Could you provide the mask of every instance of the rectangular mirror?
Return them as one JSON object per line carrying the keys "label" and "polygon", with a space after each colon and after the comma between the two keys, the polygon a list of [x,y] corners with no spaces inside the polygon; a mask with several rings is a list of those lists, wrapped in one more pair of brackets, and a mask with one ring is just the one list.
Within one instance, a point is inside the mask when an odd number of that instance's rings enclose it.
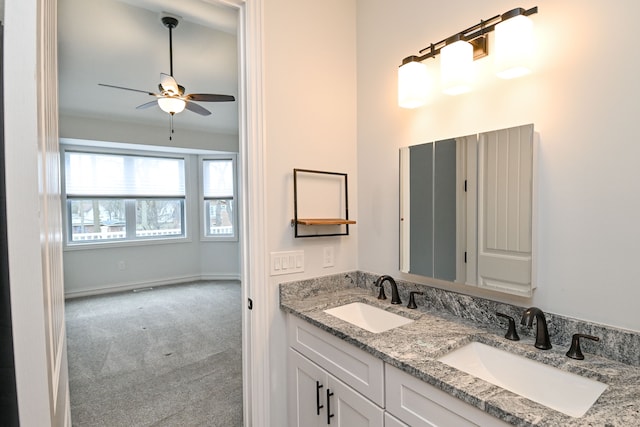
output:
{"label": "rectangular mirror", "polygon": [[400,148],[400,232],[400,268],[403,272],[525,296],[531,295],[533,287],[532,274],[533,134],[533,124]]}

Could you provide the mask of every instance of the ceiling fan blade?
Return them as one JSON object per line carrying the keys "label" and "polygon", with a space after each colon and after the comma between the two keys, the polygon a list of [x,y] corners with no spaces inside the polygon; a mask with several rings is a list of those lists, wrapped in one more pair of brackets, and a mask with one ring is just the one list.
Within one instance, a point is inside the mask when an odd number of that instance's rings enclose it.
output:
{"label": "ceiling fan blade", "polygon": [[156,94],[148,91],[141,90],[129,88],[118,86],[106,84],[98,83],[98,85],[102,86],[107,87],[125,90],[138,92],[147,94],[153,96],[157,96]]}
{"label": "ceiling fan blade", "polygon": [[135,108],[137,109],[145,109],[158,105],[157,100],[154,100],[140,105]]}
{"label": "ceiling fan blade", "polygon": [[190,94],[185,96],[187,99],[202,102],[226,102],[235,101],[235,97],[230,95],[210,94]]}
{"label": "ceiling fan blade", "polygon": [[211,114],[211,112],[203,107],[199,105],[189,101],[186,101],[186,103],[185,108],[193,112],[203,116],[207,116]]}
{"label": "ceiling fan blade", "polygon": [[180,95],[179,85],[177,83],[175,79],[171,76],[164,73],[161,73],[161,83],[160,83],[164,91],[169,92],[176,95]]}

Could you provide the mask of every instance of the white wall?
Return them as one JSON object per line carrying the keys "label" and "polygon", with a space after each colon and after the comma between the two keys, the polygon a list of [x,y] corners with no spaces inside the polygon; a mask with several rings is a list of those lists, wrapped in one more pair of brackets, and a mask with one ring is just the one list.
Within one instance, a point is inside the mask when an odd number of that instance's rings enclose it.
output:
{"label": "white wall", "polygon": [[[350,226],[350,236],[295,239],[290,223],[293,213],[292,168],[304,168],[349,173],[350,217],[358,220],[357,192],[356,121],[355,14],[355,0],[264,0],[264,75],[267,164],[267,251],[302,249],[305,253],[305,273],[271,277],[268,284],[270,293],[269,309],[273,317],[271,332],[271,382],[273,393],[271,412],[270,426],[286,426],[286,403],[283,397],[286,384],[285,330],[283,316],[278,307],[277,283],[357,269],[357,237],[360,232],[359,225]],[[321,268],[323,246],[333,246],[335,251],[335,268]],[[334,196],[330,194],[317,194],[318,198]]]}
{"label": "white wall", "polygon": [[[187,214],[188,240],[175,243],[146,244],[141,246],[132,245],[100,246],[96,248],[66,249],[64,255],[65,292],[66,296],[79,296],[97,292],[104,292],[184,282],[202,279],[236,280],[240,278],[240,257],[239,242],[216,242],[200,240],[200,220],[198,199],[187,199]],[[238,135],[212,134],[183,130],[170,142],[166,133],[160,135],[156,127],[66,115],[61,118],[60,137],[67,138],[161,146],[185,149],[226,151],[237,152],[238,144]],[[188,168],[189,178],[189,194],[198,195],[198,168],[196,156],[189,156]],[[122,260],[125,264],[125,270],[119,269]]]}
{"label": "white wall", "polygon": [[60,136],[66,138],[152,145],[232,152],[238,152],[238,134],[211,133],[188,129],[179,129],[172,135],[172,140],[168,140],[169,132],[169,127],[143,125],[136,122],[127,122],[111,120],[105,118],[83,117],[75,115],[60,114]]}
{"label": "white wall", "polygon": [[[525,305],[537,305],[543,310],[629,329],[640,331],[637,309],[640,293],[635,277],[640,236],[640,170],[637,166],[640,150],[637,139],[640,59],[634,52],[635,18],[640,12],[640,3],[634,0],[620,0],[614,5],[598,1],[522,1],[518,4],[505,0],[490,0],[472,3],[462,0],[439,1],[437,7],[421,0],[358,0],[358,99],[359,269],[398,275],[398,147],[533,122],[540,135],[538,179],[538,288],[531,299],[511,298],[460,286],[446,285],[449,289]],[[403,58],[466,27],[517,6],[528,8],[537,5],[540,13],[532,16],[536,30],[538,58],[534,75],[506,82],[491,75],[491,56],[476,62],[481,72],[476,91],[456,97],[435,96],[429,105],[412,111],[398,108],[396,98],[397,68]]]}

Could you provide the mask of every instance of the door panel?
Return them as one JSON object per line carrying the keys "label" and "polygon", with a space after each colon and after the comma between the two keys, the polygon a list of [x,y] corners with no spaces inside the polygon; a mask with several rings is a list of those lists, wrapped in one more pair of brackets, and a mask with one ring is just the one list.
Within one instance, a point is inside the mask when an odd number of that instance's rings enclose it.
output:
{"label": "door panel", "polygon": [[46,326],[48,369],[50,377],[50,389],[53,418],[56,425],[63,424],[68,405],[67,394],[68,383],[66,352],[66,340],[64,316],[64,289],[62,249],[63,243],[59,147],[58,132],[57,85],[57,5],[55,0],[47,0],[40,3],[44,26],[40,40],[41,62],[40,67],[41,90],[38,109],[40,129],[38,144],[40,158],[39,167],[41,222],[40,226],[41,256],[45,305],[45,320]]}
{"label": "door panel", "polygon": [[6,45],[5,58],[12,58],[5,65],[5,105],[11,105],[5,113],[7,200],[7,225],[13,332],[20,425],[57,426],[70,426],[69,407],[62,260],[62,231],[59,165],[57,79],[57,0],[24,0],[8,3],[5,12],[5,21],[16,23],[5,30]]}

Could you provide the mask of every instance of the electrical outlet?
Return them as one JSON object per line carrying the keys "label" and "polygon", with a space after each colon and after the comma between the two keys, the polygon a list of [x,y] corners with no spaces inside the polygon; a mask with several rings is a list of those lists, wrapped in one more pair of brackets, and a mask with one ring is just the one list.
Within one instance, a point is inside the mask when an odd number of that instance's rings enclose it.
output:
{"label": "electrical outlet", "polygon": [[118,270],[122,271],[126,269],[126,262],[123,260],[122,260],[118,262],[117,266]]}
{"label": "electrical outlet", "polygon": [[328,246],[323,248],[323,268],[333,267],[334,265],[334,249],[332,246]]}

